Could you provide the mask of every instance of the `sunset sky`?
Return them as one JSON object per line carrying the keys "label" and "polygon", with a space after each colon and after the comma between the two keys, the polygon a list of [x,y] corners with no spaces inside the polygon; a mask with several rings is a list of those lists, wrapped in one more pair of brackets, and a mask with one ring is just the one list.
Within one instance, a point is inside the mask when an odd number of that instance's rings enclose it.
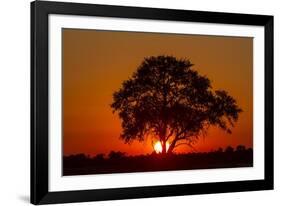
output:
{"label": "sunset sky", "polygon": [[[215,150],[219,147],[223,148],[229,145],[235,147],[240,144],[251,148],[253,144],[253,56],[253,38],[193,35],[128,32],[63,29],[63,69],[63,145],[64,155],[82,153],[93,155],[100,153],[108,154],[111,150],[125,152],[129,155],[145,154],[153,152],[153,146],[151,140],[143,142],[134,142],[130,145],[126,144],[119,138],[121,131],[121,122],[117,114],[112,112],[110,105],[113,101],[112,94],[120,88],[123,81],[128,79],[145,57],[163,55],[170,55],[180,58],[187,58],[194,64],[193,68],[210,79],[214,89],[222,89],[228,91],[230,95],[236,99],[238,104],[243,110],[235,127],[232,134],[228,134],[217,128],[211,127],[206,137],[199,140],[195,147],[198,152]],[[187,146],[177,147],[176,152],[190,152],[193,150]]]}

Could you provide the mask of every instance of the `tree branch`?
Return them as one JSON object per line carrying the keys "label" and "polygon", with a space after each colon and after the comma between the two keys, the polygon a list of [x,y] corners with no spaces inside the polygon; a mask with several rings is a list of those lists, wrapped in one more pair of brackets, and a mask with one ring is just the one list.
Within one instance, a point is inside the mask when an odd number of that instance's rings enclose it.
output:
{"label": "tree branch", "polygon": [[192,148],[194,150],[192,151],[197,151],[196,148],[193,147],[191,143],[191,142],[187,143],[180,143],[174,146],[174,148],[175,148],[181,145],[186,145]]}

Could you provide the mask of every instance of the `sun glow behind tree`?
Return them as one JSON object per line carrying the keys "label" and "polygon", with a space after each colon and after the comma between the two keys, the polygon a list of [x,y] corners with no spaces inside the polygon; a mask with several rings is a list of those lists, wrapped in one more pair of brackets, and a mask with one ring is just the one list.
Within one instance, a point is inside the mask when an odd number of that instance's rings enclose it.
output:
{"label": "sun glow behind tree", "polygon": [[[157,154],[162,153],[162,151],[163,149],[160,141],[157,141],[154,145],[154,149]],[[166,153],[168,150],[170,145],[169,142],[166,142]]]}

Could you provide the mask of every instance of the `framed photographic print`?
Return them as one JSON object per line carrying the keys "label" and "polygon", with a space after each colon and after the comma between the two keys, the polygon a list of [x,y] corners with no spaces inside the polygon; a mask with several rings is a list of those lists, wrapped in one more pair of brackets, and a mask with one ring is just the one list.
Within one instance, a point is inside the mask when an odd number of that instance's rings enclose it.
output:
{"label": "framed photographic print", "polygon": [[273,189],[273,16],[146,8],[55,2],[36,1],[31,3],[31,203],[42,204],[184,195],[232,192]]}

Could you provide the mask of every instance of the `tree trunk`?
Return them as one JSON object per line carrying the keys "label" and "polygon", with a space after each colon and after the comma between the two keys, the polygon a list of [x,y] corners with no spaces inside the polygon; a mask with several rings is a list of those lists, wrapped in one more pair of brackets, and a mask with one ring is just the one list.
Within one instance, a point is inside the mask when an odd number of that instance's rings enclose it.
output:
{"label": "tree trunk", "polygon": [[163,141],[162,144],[162,154],[165,155],[167,151],[166,150],[166,141]]}
{"label": "tree trunk", "polygon": [[167,153],[170,154],[171,154],[173,150],[175,147],[177,140],[176,138],[175,138],[170,145],[168,150]]}

